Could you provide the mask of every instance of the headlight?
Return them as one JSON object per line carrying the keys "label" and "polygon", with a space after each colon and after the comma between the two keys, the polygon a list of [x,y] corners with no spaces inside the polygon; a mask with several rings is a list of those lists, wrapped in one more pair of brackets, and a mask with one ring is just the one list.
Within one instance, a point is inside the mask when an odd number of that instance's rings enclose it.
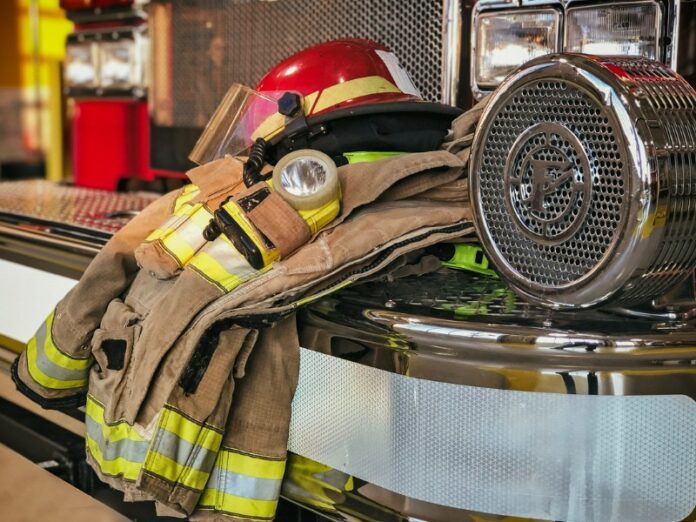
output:
{"label": "headlight", "polygon": [[553,9],[545,9],[522,12],[499,12],[479,13],[475,19],[474,26],[475,41],[474,74],[477,86],[491,88],[497,86],[510,72],[533,58],[558,51],[560,32],[560,13]]}
{"label": "headlight", "polygon": [[274,189],[294,208],[298,210],[306,210],[317,209],[340,197],[340,187],[336,165],[328,155],[316,150],[305,149],[289,153],[280,160],[274,168],[272,181]]}
{"label": "headlight", "polygon": [[103,88],[112,88],[127,89],[132,87],[137,81],[137,77],[134,41],[129,39],[123,39],[118,41],[108,42],[103,42],[99,45],[100,57],[100,86]]}
{"label": "headlight", "polygon": [[594,6],[570,8],[567,13],[565,36],[565,51],[601,55],[636,55],[654,59],[659,59],[659,45],[661,21],[661,12],[657,3],[650,1],[625,4],[617,4],[606,6]]}
{"label": "headlight", "polygon": [[66,53],[64,65],[64,76],[67,87],[71,88],[75,87],[80,88],[92,88],[97,85],[95,61],[96,55],[94,44],[91,42],[84,43],[69,43],[66,47]]}

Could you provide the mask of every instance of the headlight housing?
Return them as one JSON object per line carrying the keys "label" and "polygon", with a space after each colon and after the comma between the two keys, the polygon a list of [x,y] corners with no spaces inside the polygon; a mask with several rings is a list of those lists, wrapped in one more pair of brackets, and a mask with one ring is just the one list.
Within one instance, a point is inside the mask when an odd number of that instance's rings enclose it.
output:
{"label": "headlight housing", "polygon": [[569,8],[566,15],[564,42],[565,51],[599,55],[632,55],[641,56],[651,59],[659,59],[662,15],[660,7],[656,2],[650,1],[619,4],[587,6]]}
{"label": "headlight housing", "polygon": [[97,73],[96,68],[97,58],[96,48],[93,42],[81,42],[79,43],[69,43],[66,48],[66,52],[64,66],[64,76],[66,85],[70,88],[95,88],[97,85]]}
{"label": "headlight housing", "polygon": [[138,80],[138,72],[134,66],[136,57],[134,41],[130,39],[122,39],[117,41],[107,42],[103,42],[99,45],[100,59],[99,63],[100,69],[100,86],[103,88],[121,88],[128,89],[134,86]]}
{"label": "headlight housing", "polygon": [[307,210],[318,209],[340,198],[340,185],[335,163],[329,156],[319,151],[308,149],[303,149],[287,154],[276,165],[273,171],[272,181],[274,189],[294,208],[298,210]]}
{"label": "headlight housing", "polygon": [[67,95],[76,97],[85,96],[134,96],[139,97],[144,96],[147,85],[146,64],[149,50],[149,41],[144,27],[130,27],[93,31],[81,31],[68,36],[66,48],[66,57],[64,65],[65,90]]}
{"label": "headlight housing", "polygon": [[492,88],[498,85],[510,72],[531,59],[559,51],[561,14],[555,9],[535,9],[523,11],[502,11],[480,12],[474,18],[474,27],[472,32],[474,40],[473,45],[475,52],[473,60],[473,75],[476,85],[481,88]]}

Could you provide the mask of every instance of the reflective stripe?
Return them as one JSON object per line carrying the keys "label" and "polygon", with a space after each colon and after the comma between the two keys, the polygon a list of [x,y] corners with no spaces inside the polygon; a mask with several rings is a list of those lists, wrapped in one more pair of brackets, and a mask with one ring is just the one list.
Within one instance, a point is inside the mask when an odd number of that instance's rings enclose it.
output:
{"label": "reflective stripe", "polygon": [[124,421],[110,425],[105,423],[103,406],[96,401],[92,396],[88,394],[87,399],[85,420],[86,428],[86,440],[87,448],[99,467],[102,473],[113,476],[122,476],[126,479],[135,481],[138,477],[148,449],[149,443],[129,425]]}
{"label": "reflective stripe", "polygon": [[368,76],[351,80],[336,84],[320,92],[318,100],[312,109],[312,113],[316,113],[335,105],[349,100],[364,96],[381,93],[401,93],[401,90],[395,85],[381,76]]}
{"label": "reflective stripe", "polygon": [[273,479],[257,478],[228,471],[215,467],[206,488],[220,491],[224,489],[230,491],[234,491],[240,496],[252,499],[263,500],[277,500],[279,496],[282,482],[282,479]]}
{"label": "reflective stripe", "polygon": [[199,507],[211,509],[241,516],[268,519],[273,518],[275,513],[286,462],[282,460],[274,460],[243,454],[230,449],[222,449],[219,453],[209,482],[199,502]]}
{"label": "reflective stripe", "polygon": [[81,388],[87,386],[89,369],[93,362],[92,356],[82,359],[69,356],[60,350],[52,340],[51,328],[55,311],[52,312],[29,342],[27,348],[27,365],[29,373],[33,379],[43,387],[54,389],[60,389]]}
{"label": "reflective stripe", "polygon": [[226,236],[222,235],[204,247],[190,260],[189,265],[206,278],[222,288],[226,293],[263,271],[256,271],[235,248]]}
{"label": "reflective stripe", "polygon": [[185,466],[174,460],[166,456],[154,451],[150,451],[145,462],[144,469],[166,479],[171,482],[178,483],[188,488],[196,490],[203,490],[209,478],[209,472],[201,471],[190,466]]}
{"label": "reflective stripe", "polygon": [[[316,91],[304,97],[303,102],[304,115],[311,115],[348,100],[370,95],[387,92],[398,93],[402,92],[397,86],[380,76],[367,76],[336,84],[320,91]],[[285,127],[285,117],[276,111],[266,118],[254,131],[252,135],[252,142],[259,137],[269,138],[276,134]]]}
{"label": "reflective stripe", "polygon": [[195,422],[169,407],[165,406],[158,422],[158,428],[150,451],[143,467],[149,472],[192,489],[203,490],[209,477],[210,471],[213,467],[222,438],[222,433],[206,425]]}
{"label": "reflective stripe", "polygon": [[184,266],[207,241],[203,236],[203,231],[212,218],[212,214],[202,206],[198,206],[177,229],[165,234],[160,240],[167,251],[169,251],[178,261],[181,266]]}
{"label": "reflective stripe", "polygon": [[183,190],[182,194],[176,199],[172,215],[166,220],[146,238],[146,241],[153,241],[160,238],[167,233],[177,228],[185,220],[187,216],[191,215],[197,206],[201,204],[189,204],[190,200],[197,196],[200,191],[196,185],[187,185]]}

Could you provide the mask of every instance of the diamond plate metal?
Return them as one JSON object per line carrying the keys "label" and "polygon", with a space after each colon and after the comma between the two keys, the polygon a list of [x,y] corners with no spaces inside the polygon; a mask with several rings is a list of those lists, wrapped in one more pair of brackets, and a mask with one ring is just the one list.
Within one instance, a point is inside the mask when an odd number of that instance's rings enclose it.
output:
{"label": "diamond plate metal", "polygon": [[141,192],[131,193],[116,193],[98,190],[61,185],[44,180],[5,182],[0,184],[0,218],[6,221],[14,216],[28,218],[32,220],[59,224],[102,233],[109,235],[118,231],[133,217],[133,213],[141,210],[160,196],[158,194]]}

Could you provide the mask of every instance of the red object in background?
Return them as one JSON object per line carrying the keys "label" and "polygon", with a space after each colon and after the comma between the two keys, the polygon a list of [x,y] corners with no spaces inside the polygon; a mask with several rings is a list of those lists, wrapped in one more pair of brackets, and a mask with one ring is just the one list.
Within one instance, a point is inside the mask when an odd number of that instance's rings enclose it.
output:
{"label": "red object in background", "polygon": [[59,6],[65,10],[73,10],[88,9],[100,7],[105,7],[117,5],[129,5],[133,4],[133,0],[60,0]]}
{"label": "red object in background", "polygon": [[149,129],[147,101],[110,101],[90,100],[75,102],[75,109],[72,121],[72,148],[74,179],[77,186],[116,190],[121,179],[134,178],[150,181],[154,178],[154,173],[149,170]]}

